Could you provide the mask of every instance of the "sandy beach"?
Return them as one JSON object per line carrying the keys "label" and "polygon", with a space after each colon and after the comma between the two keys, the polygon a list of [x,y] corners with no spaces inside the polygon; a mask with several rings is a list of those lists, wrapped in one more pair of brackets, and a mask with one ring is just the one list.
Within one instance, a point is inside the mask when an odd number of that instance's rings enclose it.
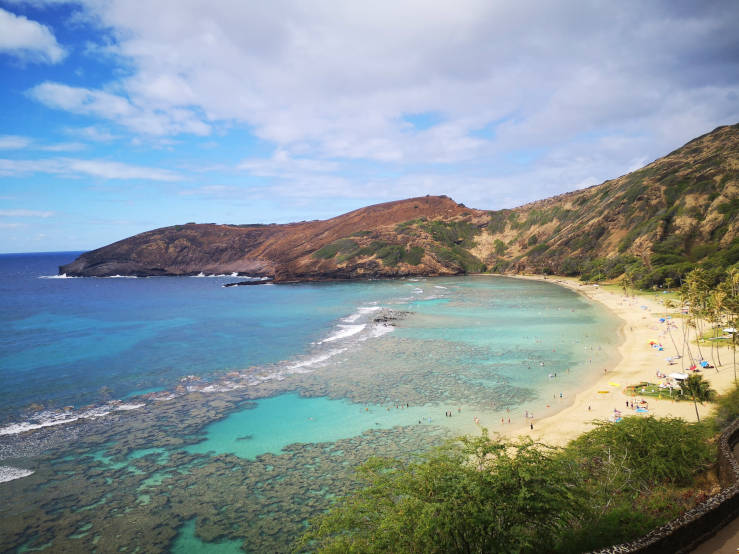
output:
{"label": "sandy beach", "polygon": [[[551,416],[533,420],[534,429],[513,427],[505,435],[526,435],[549,444],[562,445],[591,429],[593,420],[610,419],[614,414],[614,409],[620,410],[623,417],[648,415],[636,413],[625,405],[636,398],[625,394],[625,387],[643,382],[658,383],[657,371],[667,374],[681,371],[690,364],[687,356],[673,365],[668,365],[667,358],[677,354],[664,324],[658,319],[666,314],[665,309],[659,302],[657,296],[640,295],[627,297],[622,290],[583,284],[575,278],[548,277],[546,281],[566,287],[601,303],[623,321],[622,330],[624,340],[619,349],[620,359],[615,368],[597,368],[602,374],[595,383],[576,393],[569,406]],[[725,346],[721,351],[722,366],[715,360],[710,360],[716,369],[703,369],[701,374],[720,395],[731,389],[734,383],[734,370],[731,350]],[[658,417],[679,417],[689,421],[696,421],[695,409],[692,402],[677,402],[670,400],[667,391],[663,400],[647,396],[649,414]],[[680,348],[682,340],[682,323],[676,318],[678,329],[673,328],[672,335]],[[697,406],[702,418],[709,415],[715,407],[712,403]],[[663,352],[650,346],[650,341],[662,343]],[[711,350],[703,347],[703,355],[708,360]],[[528,279],[543,280],[542,276],[523,276]],[[696,348],[693,343],[692,348],[695,356]]]}

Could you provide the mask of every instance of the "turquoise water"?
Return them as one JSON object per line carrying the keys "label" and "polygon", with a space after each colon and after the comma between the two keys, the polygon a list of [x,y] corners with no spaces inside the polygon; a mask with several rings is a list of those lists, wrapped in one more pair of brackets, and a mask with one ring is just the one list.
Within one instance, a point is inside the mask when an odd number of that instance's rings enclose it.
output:
{"label": "turquoise water", "polygon": [[325,397],[301,398],[294,394],[286,394],[260,401],[256,408],[237,412],[222,420],[212,424],[207,429],[206,441],[187,447],[187,451],[194,453],[230,453],[243,458],[252,459],[261,454],[268,453],[279,454],[285,446],[294,443],[306,443],[331,442],[359,435],[367,429],[384,429],[396,426],[408,426],[444,422],[443,418],[438,416],[439,408],[430,406],[410,407],[395,405],[385,407],[375,405],[367,406],[348,402],[344,400],[332,400]]}
{"label": "turquoise water", "polygon": [[[525,423],[524,411],[541,417],[565,406],[575,394],[615,361],[619,322],[603,309],[571,291],[552,284],[488,276],[222,288],[229,278],[45,279],[68,255],[0,257],[0,301],[7,323],[0,331],[0,372],[5,386],[0,393],[0,464],[33,468],[32,476],[0,484],[8,503],[0,508],[0,550],[51,545],[62,550],[91,551],[99,542],[156,552],[285,551],[304,528],[305,521],[326,508],[332,498],[353,489],[353,468],[371,455],[408,456],[454,434],[504,431]],[[29,524],[13,518],[23,512]]]}
{"label": "turquoise water", "polygon": [[241,545],[241,541],[225,541],[212,543],[204,542],[196,536],[195,531],[196,522],[194,518],[183,525],[177,538],[172,547],[172,552],[176,554],[189,554],[193,553],[214,554],[233,554],[243,552]]}

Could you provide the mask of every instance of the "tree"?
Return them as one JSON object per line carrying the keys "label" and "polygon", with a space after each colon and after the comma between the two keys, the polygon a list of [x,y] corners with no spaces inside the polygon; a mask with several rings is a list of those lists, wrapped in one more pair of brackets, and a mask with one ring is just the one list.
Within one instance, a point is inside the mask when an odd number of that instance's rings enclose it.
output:
{"label": "tree", "polygon": [[723,292],[723,297],[722,310],[726,318],[726,323],[735,330],[731,333],[731,345],[733,357],[733,363],[735,379],[735,383],[737,383],[736,351],[737,343],[737,334],[736,329],[739,324],[739,269],[733,267],[728,273],[727,277],[717,288]]}
{"label": "tree", "polygon": [[710,388],[710,383],[704,380],[702,376],[698,374],[691,374],[687,379],[680,381],[680,386],[682,394],[687,397],[690,397],[694,404],[697,420],[700,421],[697,405],[698,401],[702,404],[706,401],[712,401],[716,396],[716,391]]}

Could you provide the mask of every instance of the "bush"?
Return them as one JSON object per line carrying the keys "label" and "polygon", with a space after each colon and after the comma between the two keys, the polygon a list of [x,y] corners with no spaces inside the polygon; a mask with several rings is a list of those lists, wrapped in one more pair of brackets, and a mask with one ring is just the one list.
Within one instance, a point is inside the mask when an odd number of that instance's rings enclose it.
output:
{"label": "bush", "polygon": [[320,259],[330,259],[335,257],[337,253],[347,253],[354,252],[359,250],[358,244],[354,241],[348,238],[344,238],[336,241],[321,248],[313,253],[313,257]]}
{"label": "bush", "polygon": [[450,265],[458,268],[466,273],[475,273],[484,271],[486,266],[476,257],[467,251],[455,245],[449,248],[438,248],[434,250],[434,254],[440,262],[446,265]]}
{"label": "bush", "polygon": [[429,552],[434,553],[477,552],[583,552],[632,539],[678,515],[691,501],[690,494],[674,485],[688,484],[715,453],[707,440],[709,427],[676,419],[628,417],[618,423],[602,422],[561,450],[525,439],[517,442],[464,437],[421,456],[418,462],[406,463],[396,460],[372,459],[358,469],[366,487],[338,501],[329,512],[317,518],[301,539],[296,549],[323,552]]}
{"label": "bush", "polygon": [[715,419],[716,426],[720,430],[732,423],[739,417],[739,387],[735,386],[734,389],[718,398]]}
{"label": "bush", "polygon": [[436,220],[430,222],[419,224],[419,227],[431,235],[435,241],[447,247],[460,246],[467,248],[472,248],[475,244],[474,239],[480,232],[479,228],[465,221],[460,221],[444,222]]}
{"label": "bush", "polygon": [[596,422],[596,428],[584,434],[570,444],[568,450],[586,466],[592,479],[597,480],[613,470],[613,465],[620,466],[622,477],[616,488],[622,491],[628,490],[637,491],[661,483],[688,484],[696,472],[705,467],[715,454],[707,441],[710,431],[707,426],[688,423],[678,418],[666,418],[656,419],[650,416],[645,418],[637,417],[626,417],[617,424],[606,422]]}
{"label": "bush", "polygon": [[322,552],[528,552],[549,550],[554,540],[581,511],[585,499],[573,484],[572,471],[568,461],[557,456],[557,451],[529,441],[514,443],[491,442],[485,437],[448,444],[423,456],[419,462],[408,464],[388,460],[374,459],[360,467],[359,476],[368,484],[364,490],[341,501],[327,514],[317,519],[301,540],[299,548]]}

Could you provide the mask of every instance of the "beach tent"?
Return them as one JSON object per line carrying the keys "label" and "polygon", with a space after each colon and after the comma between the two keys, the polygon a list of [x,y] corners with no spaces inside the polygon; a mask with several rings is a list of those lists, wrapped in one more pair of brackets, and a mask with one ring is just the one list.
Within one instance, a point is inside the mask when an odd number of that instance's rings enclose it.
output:
{"label": "beach tent", "polygon": [[663,323],[667,320],[663,317],[661,318],[659,318],[659,322]]}
{"label": "beach tent", "polygon": [[674,373],[669,374],[668,376],[677,380],[684,380],[688,378],[688,374],[684,373],[672,372]]}
{"label": "beach tent", "polygon": [[709,363],[706,361],[701,361],[700,363],[701,367],[706,368],[708,367]]}

